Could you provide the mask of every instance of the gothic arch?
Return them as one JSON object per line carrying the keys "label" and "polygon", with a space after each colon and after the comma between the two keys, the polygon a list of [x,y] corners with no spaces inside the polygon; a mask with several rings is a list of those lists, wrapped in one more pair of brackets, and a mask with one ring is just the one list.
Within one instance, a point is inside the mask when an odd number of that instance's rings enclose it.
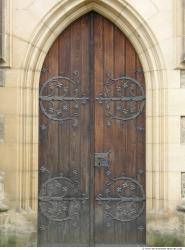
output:
{"label": "gothic arch", "polygon": [[[104,16],[113,22],[129,39],[135,48],[141,61],[145,73],[146,89],[146,117],[150,118],[146,125],[146,138],[148,145],[146,148],[147,195],[147,211],[154,209],[167,208],[167,204],[160,202],[163,199],[167,200],[167,176],[161,173],[166,170],[167,160],[166,146],[163,145],[167,140],[167,128],[165,114],[166,114],[167,98],[164,89],[166,82],[165,67],[162,54],[157,44],[158,43],[154,35],[146,23],[139,14],[126,0],[116,0],[112,1],[106,0],[82,0],[68,1],[62,0],[52,8],[42,20],[36,29],[26,55],[24,63],[24,73],[20,76],[21,86],[19,92],[20,96],[19,109],[21,114],[20,118],[19,141],[20,139],[19,156],[19,177],[20,183],[19,190],[20,200],[19,205],[23,208],[32,207],[34,210],[37,206],[37,183],[38,161],[37,157],[38,147],[38,90],[40,73],[44,59],[50,47],[61,32],[73,21],[88,12],[93,10]],[[159,184],[154,185],[154,181]]]}

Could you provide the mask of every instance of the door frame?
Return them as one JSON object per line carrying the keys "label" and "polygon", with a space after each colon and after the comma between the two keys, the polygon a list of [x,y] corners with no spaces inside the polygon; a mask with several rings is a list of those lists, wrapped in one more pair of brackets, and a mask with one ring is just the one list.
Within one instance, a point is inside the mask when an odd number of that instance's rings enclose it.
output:
{"label": "door frame", "polygon": [[[61,1],[52,8],[40,23],[34,32],[32,42],[30,43],[20,76],[19,99],[19,104],[18,108],[20,111],[19,126],[18,173],[19,185],[17,189],[18,202],[17,206],[25,209],[30,207],[34,210],[36,219],[37,217],[38,183],[38,118],[39,96],[39,82],[41,69],[45,56],[55,40],[62,31],[71,23],[87,12],[94,11],[100,14],[108,19],[118,27],[129,39],[133,45],[139,57],[144,71],[146,88],[146,206],[146,214],[149,215],[151,210],[156,209],[167,209],[168,205],[164,200],[167,200],[168,194],[167,175],[162,174],[167,168],[167,144],[164,143],[168,141],[167,134],[167,93],[165,90],[167,75],[164,62],[163,57],[157,44],[157,39],[144,20],[126,1],[122,1],[116,0],[112,2],[107,0],[100,0],[97,2],[86,0],[79,0],[74,2],[72,1]],[[138,27],[137,32],[135,27]]]}

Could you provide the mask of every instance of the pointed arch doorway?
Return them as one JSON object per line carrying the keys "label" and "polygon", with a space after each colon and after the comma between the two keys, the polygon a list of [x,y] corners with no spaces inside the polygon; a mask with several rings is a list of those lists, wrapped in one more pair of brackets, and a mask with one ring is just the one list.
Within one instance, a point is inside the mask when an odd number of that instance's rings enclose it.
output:
{"label": "pointed arch doorway", "polygon": [[38,223],[38,245],[43,246],[103,246],[145,245],[145,110],[144,77],[139,59],[131,43],[117,27],[105,18],[94,12],[90,12],[72,23],[58,38],[54,43],[47,55],[43,66],[40,81],[40,104],[39,127],[40,131],[39,154],[39,200]]}

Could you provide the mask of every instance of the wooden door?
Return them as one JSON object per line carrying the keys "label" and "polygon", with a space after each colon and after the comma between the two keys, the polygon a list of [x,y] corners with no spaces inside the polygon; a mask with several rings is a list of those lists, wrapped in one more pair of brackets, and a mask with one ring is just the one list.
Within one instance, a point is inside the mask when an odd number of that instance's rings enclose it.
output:
{"label": "wooden door", "polygon": [[110,246],[141,245],[145,244],[145,138],[144,77],[139,59],[131,43],[117,27],[99,14],[92,12],[80,18],[69,26],[57,39],[48,53],[43,66],[40,81],[40,111],[39,120],[40,124],[39,163],[39,190],[38,245],[43,246]]}

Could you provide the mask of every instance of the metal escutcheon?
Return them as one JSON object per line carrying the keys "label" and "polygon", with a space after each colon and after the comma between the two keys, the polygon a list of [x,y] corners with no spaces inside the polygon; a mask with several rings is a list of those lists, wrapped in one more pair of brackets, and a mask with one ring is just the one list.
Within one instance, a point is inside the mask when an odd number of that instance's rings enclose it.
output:
{"label": "metal escutcheon", "polygon": [[108,155],[109,157],[109,152],[107,153],[95,153],[94,156],[94,167],[97,167],[101,168],[101,167],[105,168],[109,166],[109,162]]}

